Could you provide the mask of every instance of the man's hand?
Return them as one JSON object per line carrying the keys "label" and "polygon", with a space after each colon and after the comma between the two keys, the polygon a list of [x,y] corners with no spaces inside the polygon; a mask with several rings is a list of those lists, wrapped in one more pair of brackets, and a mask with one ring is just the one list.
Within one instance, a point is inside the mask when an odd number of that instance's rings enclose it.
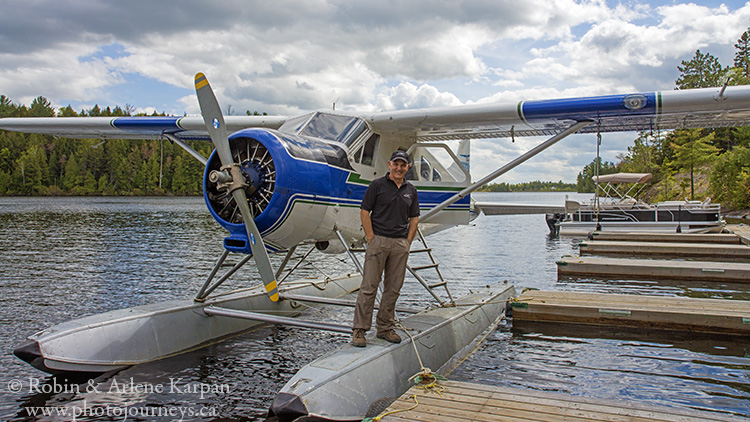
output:
{"label": "man's hand", "polygon": [[416,234],[418,229],[418,225],[419,217],[412,217],[409,221],[409,225],[407,237],[410,244],[413,240]]}
{"label": "man's hand", "polygon": [[360,213],[362,227],[365,233],[367,243],[370,243],[374,236],[374,232],[373,232],[371,219],[369,211],[362,209],[361,208]]}

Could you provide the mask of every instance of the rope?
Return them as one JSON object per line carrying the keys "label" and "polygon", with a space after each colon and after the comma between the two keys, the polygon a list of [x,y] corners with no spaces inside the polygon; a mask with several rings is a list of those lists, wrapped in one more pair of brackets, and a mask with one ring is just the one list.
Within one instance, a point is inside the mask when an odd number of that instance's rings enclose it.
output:
{"label": "rope", "polygon": [[415,401],[415,405],[409,408],[395,410],[381,414],[373,418],[366,418],[361,421],[363,422],[375,422],[379,421],[386,416],[397,413],[409,411],[415,409],[419,404],[417,400],[417,396],[415,394],[409,397]]}
{"label": "rope", "polygon": [[[410,339],[419,363],[421,370],[408,379],[413,381],[417,388],[426,391],[433,391],[438,393],[442,397],[442,393],[446,389],[437,382],[446,379],[440,375],[433,373],[430,369],[424,366],[417,348],[415,340],[406,328],[399,323],[396,323],[396,327],[404,331]],[[417,408],[419,404],[417,400],[417,394],[412,394],[410,398],[414,400],[414,406],[404,409],[399,409],[384,413],[372,418],[365,418],[361,422],[377,422],[386,416],[396,413],[409,411]]]}
{"label": "rope", "polygon": [[433,373],[430,368],[425,367],[422,361],[416,345],[416,342],[413,337],[405,327],[399,323],[395,325],[405,332],[409,336],[420,366],[421,370],[408,379],[409,381],[413,381],[417,388],[427,391],[435,391],[442,397],[441,392],[445,390],[442,386],[438,385],[438,380],[445,380],[445,378],[438,374]]}
{"label": "rope", "polygon": [[[446,390],[444,386],[438,384],[438,381],[442,380],[446,380],[446,378],[438,374],[433,373],[429,372],[420,372],[411,377],[409,380],[413,380],[414,384],[418,387],[416,388],[427,391],[433,391],[442,397],[442,392]],[[428,368],[425,370],[430,371]]]}

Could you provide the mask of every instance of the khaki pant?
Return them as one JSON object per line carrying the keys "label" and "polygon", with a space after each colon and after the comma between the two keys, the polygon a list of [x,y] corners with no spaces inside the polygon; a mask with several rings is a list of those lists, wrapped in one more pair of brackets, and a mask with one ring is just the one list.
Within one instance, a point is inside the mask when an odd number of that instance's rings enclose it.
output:
{"label": "khaki pant", "polygon": [[376,319],[376,328],[378,332],[394,329],[395,323],[395,305],[404,281],[410,246],[408,239],[404,238],[391,238],[375,235],[372,240],[368,243],[366,252],[363,277],[356,304],[353,325],[353,329],[370,330],[372,323],[372,316],[377,289],[384,272],[382,297]]}

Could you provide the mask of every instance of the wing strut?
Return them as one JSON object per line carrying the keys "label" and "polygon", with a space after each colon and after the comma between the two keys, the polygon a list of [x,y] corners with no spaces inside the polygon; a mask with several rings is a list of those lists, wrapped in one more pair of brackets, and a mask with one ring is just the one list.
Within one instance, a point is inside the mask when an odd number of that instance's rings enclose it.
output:
{"label": "wing strut", "polygon": [[566,129],[528,151],[470,186],[464,189],[430,210],[420,217],[420,223],[426,222],[432,217],[450,205],[470,194],[477,189],[487,184],[503,174],[511,170],[569,135],[574,133],[593,122],[590,119],[585,121],[579,121]]}
{"label": "wing strut", "polygon": [[177,144],[192,156],[202,163],[205,166],[208,160],[202,155],[191,147],[181,139],[174,135],[169,133],[163,133],[162,136],[172,142]]}

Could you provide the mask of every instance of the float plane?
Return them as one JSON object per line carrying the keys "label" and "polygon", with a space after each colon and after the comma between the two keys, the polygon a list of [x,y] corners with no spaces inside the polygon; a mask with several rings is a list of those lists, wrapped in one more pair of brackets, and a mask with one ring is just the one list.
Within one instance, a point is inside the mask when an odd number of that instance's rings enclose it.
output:
{"label": "float plane", "polygon": [[[352,333],[350,326],[295,319],[301,303],[353,305],[341,297],[359,288],[360,274],[351,274],[334,279],[278,283],[279,276],[300,245],[331,253],[347,253],[361,273],[356,252],[364,247],[364,234],[360,226],[359,205],[369,183],[387,172],[387,160],[395,149],[407,151],[414,165],[407,177],[418,188],[421,212],[419,238],[432,258],[423,236],[457,225],[467,224],[482,210],[491,215],[492,203],[473,204],[471,193],[571,134],[742,126],[750,124],[750,85],[710,88],[376,112],[319,111],[297,116],[224,116],[205,75],[197,74],[194,81],[202,116],[168,117],[0,118],[0,129],[76,138],[125,139],[165,139],[178,144],[206,166],[203,179],[204,200],[212,217],[230,234],[223,241],[224,251],[193,300],[167,302],[104,313],[59,324],[32,335],[13,353],[40,370],[52,373],[77,372],[101,373],[172,356],[225,339],[265,322]],[[411,347],[435,368],[443,366],[501,318],[505,308],[496,304],[513,296],[512,287],[493,287],[463,299],[453,300],[445,280],[431,284],[412,266],[408,269],[438,303],[427,311],[400,309],[415,314],[401,321],[407,336],[402,345],[391,345],[372,338],[364,351],[354,351],[349,344],[307,366],[284,387],[268,412],[280,420],[313,417],[336,420],[361,419],[370,405],[385,397],[399,396],[409,386],[398,375],[420,370]],[[473,184],[469,172],[469,141],[545,135],[548,139]],[[256,287],[215,295],[215,289],[252,258],[262,279]],[[195,140],[211,140],[216,148],[207,159],[184,142]],[[377,387],[365,392],[356,388],[362,373],[378,373]],[[244,257],[222,277],[215,278],[230,253]],[[286,253],[280,268],[274,270],[268,254]],[[367,365],[381,366],[390,362],[395,371],[371,371]],[[338,400],[340,387],[343,393],[358,390],[356,399]],[[460,141],[456,152],[445,141]],[[446,287],[438,294],[436,287]]]}

